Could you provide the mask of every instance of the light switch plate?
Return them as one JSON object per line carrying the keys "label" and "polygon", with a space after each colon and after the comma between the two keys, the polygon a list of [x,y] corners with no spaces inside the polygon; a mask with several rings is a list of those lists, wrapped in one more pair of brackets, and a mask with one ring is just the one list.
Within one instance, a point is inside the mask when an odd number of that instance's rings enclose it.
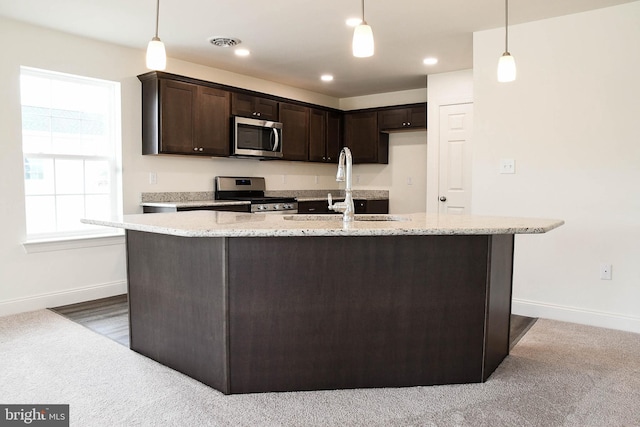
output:
{"label": "light switch plate", "polygon": [[513,159],[501,159],[500,162],[500,173],[503,174],[515,174],[515,160]]}

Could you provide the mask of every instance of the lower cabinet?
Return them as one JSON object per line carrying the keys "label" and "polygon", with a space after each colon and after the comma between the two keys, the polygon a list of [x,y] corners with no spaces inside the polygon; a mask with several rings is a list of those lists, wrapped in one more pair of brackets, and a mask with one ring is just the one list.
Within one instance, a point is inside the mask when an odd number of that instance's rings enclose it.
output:
{"label": "lower cabinet", "polygon": [[[355,214],[388,214],[389,210],[389,199],[355,199],[354,202]],[[298,214],[336,214],[336,212],[328,209],[328,204],[327,200],[316,200],[312,201],[298,201]],[[343,201],[343,199],[336,199],[333,201]]]}
{"label": "lower cabinet", "polygon": [[362,213],[367,214],[389,214],[389,199],[370,199],[368,200],[354,200],[354,206],[356,214]]}

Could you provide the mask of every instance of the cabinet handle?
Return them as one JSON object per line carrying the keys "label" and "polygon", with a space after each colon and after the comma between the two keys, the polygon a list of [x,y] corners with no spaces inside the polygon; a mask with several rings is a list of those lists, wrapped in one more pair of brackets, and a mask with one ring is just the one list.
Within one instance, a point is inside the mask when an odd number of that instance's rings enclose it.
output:
{"label": "cabinet handle", "polygon": [[196,147],[193,148],[194,151],[198,151],[198,148]]}
{"label": "cabinet handle", "polygon": [[406,124],[409,126],[411,126],[411,123],[409,122]]}
{"label": "cabinet handle", "polygon": [[442,196],[438,199],[442,202],[446,202],[447,200],[446,196]]}
{"label": "cabinet handle", "polygon": [[202,146],[201,148],[200,146],[199,151],[202,152],[203,150]]}

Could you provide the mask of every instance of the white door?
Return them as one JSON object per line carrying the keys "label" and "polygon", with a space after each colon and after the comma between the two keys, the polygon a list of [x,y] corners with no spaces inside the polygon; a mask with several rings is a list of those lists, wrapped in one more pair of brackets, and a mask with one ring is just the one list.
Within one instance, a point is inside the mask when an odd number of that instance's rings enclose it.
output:
{"label": "white door", "polygon": [[471,143],[473,124],[473,103],[446,105],[440,106],[439,165],[439,212],[447,214],[469,214],[471,203],[471,164],[472,148]]}

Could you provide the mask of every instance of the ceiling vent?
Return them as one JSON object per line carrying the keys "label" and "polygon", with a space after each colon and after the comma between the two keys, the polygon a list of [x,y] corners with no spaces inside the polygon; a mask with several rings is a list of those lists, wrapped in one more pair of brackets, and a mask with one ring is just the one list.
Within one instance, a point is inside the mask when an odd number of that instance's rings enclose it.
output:
{"label": "ceiling vent", "polygon": [[215,46],[220,47],[232,47],[237,45],[241,43],[241,40],[237,39],[238,38],[220,37],[210,37],[209,42]]}

